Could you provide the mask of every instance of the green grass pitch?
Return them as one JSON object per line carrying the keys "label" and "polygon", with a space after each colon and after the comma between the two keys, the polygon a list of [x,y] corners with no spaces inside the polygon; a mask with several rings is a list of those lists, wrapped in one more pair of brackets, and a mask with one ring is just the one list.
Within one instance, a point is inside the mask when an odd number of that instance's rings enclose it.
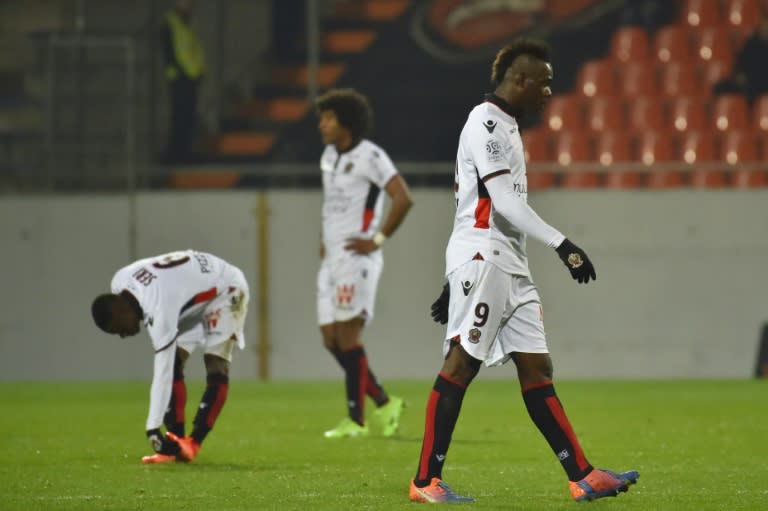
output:
{"label": "green grass pitch", "polygon": [[[0,383],[0,511],[66,510],[393,510],[422,508],[407,501],[407,484],[414,473],[421,444],[425,401],[432,382],[386,381],[389,391],[403,396],[408,404],[398,437],[327,441],[321,434],[345,414],[341,382],[301,383],[267,383],[234,380],[228,403],[194,463],[143,467],[138,460],[150,450],[143,432],[150,382],[112,383]],[[563,471],[527,415],[516,382],[480,379],[468,391],[443,476],[457,491],[479,499],[471,507],[480,510],[567,510],[585,506],[596,509],[657,511],[750,510],[768,509],[768,447],[768,381],[558,382],[557,389],[591,463],[616,470],[638,469],[642,476],[627,494],[583,505],[571,501]],[[188,423],[203,389],[201,382],[189,382]]]}

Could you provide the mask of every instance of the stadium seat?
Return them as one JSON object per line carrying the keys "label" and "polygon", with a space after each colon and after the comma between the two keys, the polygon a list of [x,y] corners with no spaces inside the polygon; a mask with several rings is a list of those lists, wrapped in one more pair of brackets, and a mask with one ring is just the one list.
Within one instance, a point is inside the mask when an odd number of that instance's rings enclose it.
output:
{"label": "stadium seat", "polygon": [[649,40],[648,34],[643,28],[631,26],[618,28],[613,35],[611,43],[611,57],[620,62],[630,62],[647,59],[650,55]]}
{"label": "stadium seat", "polygon": [[660,62],[664,63],[689,59],[691,54],[690,47],[690,32],[688,27],[683,25],[668,25],[660,29],[656,34],[654,38],[654,58]]}
{"label": "stadium seat", "polygon": [[683,96],[670,100],[669,106],[669,128],[679,132],[704,129],[708,127],[707,118],[708,120],[706,105],[705,101],[701,97],[693,96]]}
{"label": "stadium seat", "polygon": [[609,188],[635,188],[641,186],[641,173],[638,169],[623,168],[621,163],[633,162],[631,150],[631,137],[629,133],[621,131],[607,131],[597,134],[595,142],[596,156],[601,165],[608,167],[604,177],[604,185]]}
{"label": "stadium seat", "polygon": [[683,0],[681,10],[681,23],[696,28],[713,26],[719,24],[721,15],[719,11],[719,6],[717,0]]}
{"label": "stadium seat", "polygon": [[[590,137],[586,133],[579,131],[571,131],[557,134],[555,144],[555,152],[558,163],[566,167],[570,167],[574,163],[592,162],[595,160]],[[582,188],[597,187],[599,183],[599,174],[595,168],[567,168],[562,173],[561,186],[569,188]]]}
{"label": "stadium seat", "polygon": [[722,142],[720,148],[719,160],[723,161],[729,165],[736,165],[740,163],[756,161],[758,157],[757,142],[756,138],[751,131],[728,131],[722,135]]}
{"label": "stadium seat", "polygon": [[762,168],[742,168],[734,171],[732,175],[732,186],[738,188],[757,188],[768,187],[768,172]]}
{"label": "stadium seat", "polygon": [[710,162],[715,160],[715,138],[713,132],[693,130],[680,135],[678,154],[681,161],[691,165],[702,162]]}
{"label": "stadium seat", "polygon": [[745,96],[740,94],[727,94],[716,97],[714,101],[712,118],[714,126],[718,131],[725,132],[731,130],[742,130],[747,128],[749,124],[748,117],[748,105]]}
{"label": "stadium seat", "polygon": [[725,0],[725,17],[729,26],[743,28],[744,32],[750,31],[759,24],[761,17],[761,11],[760,0]]}
{"label": "stadium seat", "polygon": [[638,136],[636,159],[649,167],[648,174],[648,186],[654,188],[673,188],[683,186],[683,174],[678,170],[672,170],[666,169],[662,166],[656,168],[655,164],[659,162],[671,162],[674,160],[673,146],[674,134],[671,132],[655,131],[648,131]]}
{"label": "stadium seat", "polygon": [[546,125],[552,131],[557,132],[563,130],[574,130],[583,129],[584,125],[582,115],[582,111],[583,97],[575,94],[566,94],[553,97],[549,101],[545,109],[544,117]]}
{"label": "stadium seat", "polygon": [[586,123],[593,131],[616,130],[625,128],[626,121],[624,113],[624,106],[621,98],[611,97],[597,97],[588,102]]}
{"label": "stadium seat", "polygon": [[768,133],[768,94],[765,94],[758,97],[754,102],[752,108],[752,126],[755,131],[763,133]]}
{"label": "stadium seat", "polygon": [[732,68],[732,58],[730,57],[720,60],[710,60],[701,64],[701,78],[709,91],[716,83],[730,76]]}
{"label": "stadium seat", "polygon": [[730,33],[727,27],[723,26],[707,27],[694,32],[693,35],[693,44],[694,52],[699,60],[706,61],[730,59],[734,52],[731,43]]}
{"label": "stadium seat", "polygon": [[663,100],[658,96],[640,96],[633,100],[629,100],[628,105],[628,124],[630,129],[637,132],[642,132],[650,130],[660,130],[664,125],[665,114]]}
{"label": "stadium seat", "polygon": [[590,97],[612,95],[617,93],[616,81],[614,73],[615,65],[611,60],[605,59],[600,60],[594,60],[586,62],[579,70],[577,80],[577,88],[579,92],[585,96]]}
{"label": "stadium seat", "polygon": [[660,89],[663,94],[670,96],[692,95],[699,94],[709,94],[710,90],[703,90],[701,82],[698,75],[695,63],[690,60],[685,61],[678,61],[658,64],[659,68],[660,82]]}
{"label": "stadium seat", "polygon": [[521,135],[525,155],[526,163],[531,162],[536,162],[551,161],[550,140],[550,133],[545,127],[540,127],[523,131]]}
{"label": "stadium seat", "polygon": [[619,76],[618,77],[619,90],[622,95],[629,98],[633,98],[639,96],[649,96],[658,94],[658,87],[657,74],[654,62],[646,59],[622,64],[618,69]]}

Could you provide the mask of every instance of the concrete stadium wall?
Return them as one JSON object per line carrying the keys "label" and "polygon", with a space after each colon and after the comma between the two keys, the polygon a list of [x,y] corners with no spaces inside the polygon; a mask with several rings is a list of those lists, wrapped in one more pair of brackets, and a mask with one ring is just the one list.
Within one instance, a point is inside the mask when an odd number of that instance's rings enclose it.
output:
{"label": "concrete stadium wall", "polygon": [[[768,318],[768,193],[763,191],[684,191],[664,192],[555,191],[532,194],[529,200],[541,215],[588,251],[597,268],[598,282],[585,286],[574,284],[552,250],[530,242],[531,267],[545,304],[545,324],[559,378],[748,378],[753,370],[760,327]],[[152,352],[145,333],[127,341],[100,333],[91,323],[89,305],[94,295],[107,290],[113,271],[131,260],[129,239],[130,211],[128,198],[118,195],[0,197],[0,264],[4,289],[0,304],[0,380],[59,380],[140,379],[150,377]],[[453,204],[450,192],[416,189],[413,213],[385,248],[385,264],[374,321],[364,337],[372,366],[382,379],[405,378],[432,379],[439,366],[442,329],[428,319],[428,308],[442,284],[444,246],[452,224]],[[267,194],[271,206],[270,281],[271,370],[274,380],[339,378],[340,370],[322,348],[315,322],[314,288],[318,246],[320,191],[272,191]],[[256,193],[227,191],[184,193],[140,193],[137,199],[137,254],[143,256],[189,247],[214,252],[241,267],[250,281],[253,295],[248,326],[249,346],[234,359],[234,378],[256,378],[258,362],[254,349],[256,332]],[[512,365],[482,371],[483,378],[514,378]],[[198,357],[190,360],[190,378],[203,377]]]}

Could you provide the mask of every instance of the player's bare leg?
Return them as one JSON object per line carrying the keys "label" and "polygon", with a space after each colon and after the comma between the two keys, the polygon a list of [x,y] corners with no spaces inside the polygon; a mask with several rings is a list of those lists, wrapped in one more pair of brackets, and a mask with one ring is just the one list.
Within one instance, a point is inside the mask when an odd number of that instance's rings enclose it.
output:
{"label": "player's bare leg", "polygon": [[575,500],[592,500],[608,496],[616,496],[620,492],[626,492],[629,485],[635,483],[640,474],[635,471],[617,473],[607,470],[595,469],[586,458],[560,401],[556,394],[552,380],[553,369],[550,354],[530,353],[513,353],[512,358],[516,365],[525,404],[531,418],[546,439],[568,476],[571,494]]}

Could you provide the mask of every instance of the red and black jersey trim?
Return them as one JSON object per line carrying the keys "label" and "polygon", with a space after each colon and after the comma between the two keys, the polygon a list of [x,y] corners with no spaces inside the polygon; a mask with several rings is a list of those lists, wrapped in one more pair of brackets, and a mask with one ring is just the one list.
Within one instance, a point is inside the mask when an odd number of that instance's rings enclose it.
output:
{"label": "red and black jersey trim", "polygon": [[189,301],[185,303],[180,312],[181,313],[193,306],[198,304],[210,301],[216,297],[217,293],[217,288],[213,287],[205,291],[198,293],[192,297]]}
{"label": "red and black jersey trim", "polygon": [[375,209],[376,204],[381,191],[379,187],[372,183],[371,184],[366,199],[363,213],[362,226],[361,231],[366,233],[374,217]]}
{"label": "red and black jersey trim", "polygon": [[474,228],[488,229],[491,207],[492,203],[487,189],[476,167],[475,169],[477,181],[478,201],[475,210],[475,221]]}

